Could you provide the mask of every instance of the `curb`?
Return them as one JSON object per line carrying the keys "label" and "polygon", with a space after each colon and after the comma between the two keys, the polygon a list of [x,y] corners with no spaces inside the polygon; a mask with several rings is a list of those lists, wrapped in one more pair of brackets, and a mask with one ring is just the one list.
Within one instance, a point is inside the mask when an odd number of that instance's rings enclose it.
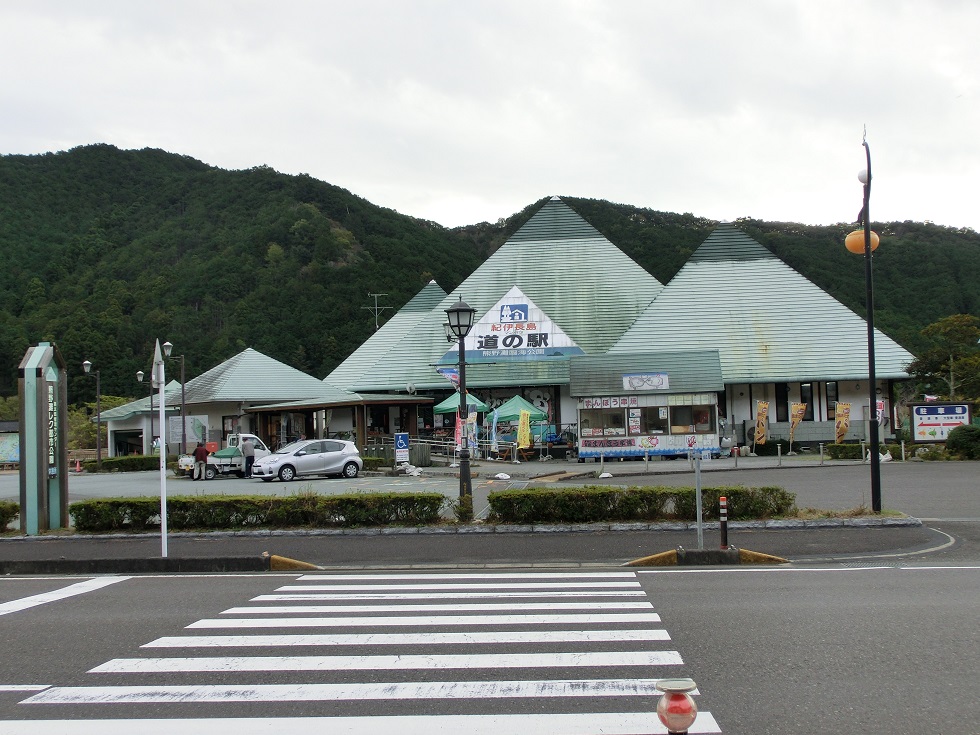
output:
{"label": "curb", "polygon": [[[274,537],[413,535],[541,533],[556,533],[655,531],[689,531],[697,529],[697,523],[688,521],[644,522],[612,522],[575,524],[492,524],[480,522],[431,526],[396,526],[361,528],[275,529],[183,532],[170,532],[167,538]],[[876,518],[870,517],[803,520],[728,521],[729,530],[816,530],[836,528],[919,527],[924,524],[917,518],[907,516]],[[43,543],[47,541],[79,541],[121,539],[132,540],[159,536],[157,531],[142,533],[116,533],[22,536],[0,536],[0,543]],[[720,527],[717,520],[702,523],[704,530],[716,530]]]}
{"label": "curb", "polygon": [[312,564],[264,552],[258,557],[203,557],[187,558],[169,557],[114,559],[71,559],[0,561],[0,575],[46,574],[59,575],[177,573],[221,573],[279,571],[314,571],[322,568]]}
{"label": "curb", "polygon": [[699,566],[722,565],[755,564],[788,564],[792,562],[784,558],[757,552],[731,547],[727,549],[710,549],[688,550],[680,548],[660,553],[626,562],[623,566]]}

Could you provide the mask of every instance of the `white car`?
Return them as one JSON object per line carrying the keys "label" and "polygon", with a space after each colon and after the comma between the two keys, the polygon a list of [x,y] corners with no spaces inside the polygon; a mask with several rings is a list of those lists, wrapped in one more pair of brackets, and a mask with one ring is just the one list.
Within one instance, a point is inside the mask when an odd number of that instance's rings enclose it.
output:
{"label": "white car", "polygon": [[283,482],[291,481],[296,477],[312,475],[336,475],[348,478],[356,478],[364,465],[356,445],[350,441],[329,439],[321,440],[301,440],[287,445],[267,456],[256,460],[252,467],[252,476],[268,482],[278,477]]}

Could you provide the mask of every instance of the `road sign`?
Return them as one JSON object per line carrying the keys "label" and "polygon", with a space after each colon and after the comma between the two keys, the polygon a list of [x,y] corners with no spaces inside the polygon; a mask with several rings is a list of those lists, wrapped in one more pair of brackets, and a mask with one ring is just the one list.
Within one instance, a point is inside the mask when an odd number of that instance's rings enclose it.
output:
{"label": "road sign", "polygon": [[952,430],[958,426],[970,424],[971,420],[970,404],[936,403],[913,404],[911,408],[912,438],[914,442],[944,442]]}
{"label": "road sign", "polygon": [[395,463],[405,463],[409,462],[409,433],[395,433]]}

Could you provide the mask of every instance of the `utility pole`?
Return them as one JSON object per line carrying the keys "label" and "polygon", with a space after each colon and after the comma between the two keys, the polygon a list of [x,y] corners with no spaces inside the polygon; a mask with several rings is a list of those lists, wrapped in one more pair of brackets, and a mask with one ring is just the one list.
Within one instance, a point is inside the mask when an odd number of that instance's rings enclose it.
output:
{"label": "utility pole", "polygon": [[378,316],[385,310],[393,308],[389,306],[378,306],[378,297],[387,296],[387,293],[369,293],[368,296],[374,299],[374,307],[361,307],[364,309],[370,310],[374,314],[375,320],[375,330],[379,330]]}

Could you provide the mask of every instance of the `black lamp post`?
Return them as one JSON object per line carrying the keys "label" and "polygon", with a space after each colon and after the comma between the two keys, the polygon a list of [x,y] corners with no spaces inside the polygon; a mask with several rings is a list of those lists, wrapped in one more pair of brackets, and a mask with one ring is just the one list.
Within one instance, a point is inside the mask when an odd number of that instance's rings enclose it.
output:
{"label": "black lamp post", "polygon": [[879,244],[879,236],[870,229],[869,203],[872,179],[870,149],[865,139],[862,143],[866,153],[866,169],[857,176],[863,185],[864,194],[860,220],[864,228],[850,233],[845,240],[845,246],[849,252],[857,254],[864,253],[865,260],[868,362],[869,368],[869,429],[872,511],[879,514],[882,509],[880,467],[880,447],[876,384],[872,254]]}
{"label": "black lamp post", "polygon": [[[101,471],[102,446],[101,443],[101,419],[100,398],[101,394],[100,383],[100,370],[96,370],[95,373],[97,394],[96,401],[97,427],[97,471]],[[89,360],[85,360],[82,365],[85,373],[89,375],[93,364]]]}
{"label": "black lamp post", "polygon": [[[465,371],[465,338],[473,326],[475,310],[461,300],[446,310],[448,321],[448,331],[458,340],[459,352],[459,369],[460,389],[459,412],[464,418],[464,422],[468,416],[468,404]],[[472,487],[468,441],[464,430],[461,444],[460,457],[460,501],[472,497]]]}
{"label": "black lamp post", "polygon": [[[150,449],[150,454],[152,455],[154,432],[154,417],[153,390],[152,381],[151,381],[149,397],[150,397],[150,436],[148,445]],[[141,383],[145,374],[142,370],[136,372],[137,381]]]}
{"label": "black lamp post", "polygon": [[185,406],[185,373],[184,356],[183,354],[171,357],[171,353],[174,345],[168,341],[162,345],[163,350],[166,357],[174,360],[179,359],[181,368],[181,375],[180,379],[181,385],[181,419],[182,423],[181,438],[181,454],[186,454],[186,429]]}

